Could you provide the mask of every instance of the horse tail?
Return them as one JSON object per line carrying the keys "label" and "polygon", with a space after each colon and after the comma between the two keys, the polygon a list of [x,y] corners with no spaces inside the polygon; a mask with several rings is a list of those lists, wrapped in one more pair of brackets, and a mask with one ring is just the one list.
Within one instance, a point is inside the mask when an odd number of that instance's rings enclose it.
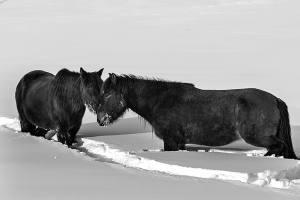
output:
{"label": "horse tail", "polygon": [[288,108],[284,101],[280,100],[282,99],[277,98],[277,102],[278,108],[280,112],[280,118],[277,133],[277,135],[280,139],[284,143],[285,147],[283,154],[284,157],[287,158],[298,159],[294,151],[291,136],[291,130],[289,117]]}

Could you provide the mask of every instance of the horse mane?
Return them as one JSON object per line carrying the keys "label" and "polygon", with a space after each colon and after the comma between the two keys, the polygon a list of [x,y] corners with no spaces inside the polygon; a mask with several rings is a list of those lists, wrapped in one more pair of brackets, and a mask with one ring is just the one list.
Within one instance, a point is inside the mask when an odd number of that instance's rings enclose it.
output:
{"label": "horse mane", "polygon": [[180,86],[185,86],[194,87],[194,84],[190,83],[179,82],[166,80],[161,78],[151,78],[142,76],[138,76],[130,74],[120,74],[122,75],[117,75],[118,79],[119,90],[125,92],[127,91],[127,86],[130,85],[134,85],[137,81],[142,80],[153,83],[154,84],[167,84],[171,86],[172,85],[177,87]]}
{"label": "horse mane", "polygon": [[65,69],[60,70],[55,76],[53,81],[51,85],[51,95],[55,95],[58,97],[60,105],[68,106],[71,104],[72,108],[76,110],[80,108],[81,107],[83,103],[81,95],[80,86],[80,74],[76,72],[70,71],[69,70],[64,68]]}
{"label": "horse mane", "polygon": [[181,84],[190,86],[194,86],[194,84],[190,83],[179,82],[175,81],[171,81],[161,78],[151,78],[143,76],[138,76],[130,74],[122,74],[117,77],[124,79],[125,79],[129,81],[136,80],[143,80],[159,83],[163,83],[161,82],[166,83],[177,84]]}

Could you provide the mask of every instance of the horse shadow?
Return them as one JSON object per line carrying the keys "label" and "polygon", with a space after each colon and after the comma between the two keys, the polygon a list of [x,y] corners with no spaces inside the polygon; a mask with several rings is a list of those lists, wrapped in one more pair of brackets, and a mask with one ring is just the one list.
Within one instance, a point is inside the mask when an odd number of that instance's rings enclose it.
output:
{"label": "horse shadow", "polygon": [[146,124],[137,118],[126,118],[120,120],[112,125],[107,127],[102,127],[97,124],[99,123],[90,123],[82,124],[81,128],[77,134],[86,137],[108,136],[113,135],[123,135],[140,133],[144,133],[151,132],[152,130],[151,126],[147,124]]}

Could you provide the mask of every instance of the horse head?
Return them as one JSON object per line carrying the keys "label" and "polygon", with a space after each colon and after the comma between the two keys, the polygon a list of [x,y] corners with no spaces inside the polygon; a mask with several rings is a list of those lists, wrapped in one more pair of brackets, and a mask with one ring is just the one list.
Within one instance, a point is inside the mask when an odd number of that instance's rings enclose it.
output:
{"label": "horse head", "polygon": [[84,102],[85,105],[87,106],[89,110],[95,114],[97,113],[97,109],[99,105],[99,101],[100,97],[101,87],[103,83],[103,81],[101,78],[102,73],[104,69],[103,68],[101,69],[97,72],[87,72],[82,68],[80,68],[81,88],[82,98]]}
{"label": "horse head", "polygon": [[110,73],[108,78],[105,81],[102,86],[101,91],[100,103],[98,108],[97,111],[97,120],[100,126],[106,126],[112,123],[124,114],[127,108],[127,103],[125,99],[121,89],[120,88],[120,84],[119,77],[113,73]]}

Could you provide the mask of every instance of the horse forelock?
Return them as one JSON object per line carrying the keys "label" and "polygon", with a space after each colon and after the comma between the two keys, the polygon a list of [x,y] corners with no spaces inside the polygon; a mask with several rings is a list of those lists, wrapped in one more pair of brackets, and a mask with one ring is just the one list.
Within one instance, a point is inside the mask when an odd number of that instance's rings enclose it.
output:
{"label": "horse forelock", "polygon": [[[91,73],[90,73],[82,79],[82,76],[81,79],[82,83],[85,83],[92,86],[95,90],[95,88],[99,89],[95,91],[94,92],[96,96],[100,93],[101,94],[102,89],[103,85],[103,81],[99,75],[95,72]],[[91,112],[95,114],[97,113],[98,104],[97,99],[95,102],[95,98],[89,95],[85,95],[84,89],[86,86],[85,84],[81,84],[80,89],[81,89],[82,97],[83,101],[85,105],[89,110]]]}
{"label": "horse forelock", "polygon": [[100,76],[95,73],[89,73],[89,80],[92,84],[94,86],[98,86],[99,88],[100,90],[101,88],[101,86],[103,82]]}

